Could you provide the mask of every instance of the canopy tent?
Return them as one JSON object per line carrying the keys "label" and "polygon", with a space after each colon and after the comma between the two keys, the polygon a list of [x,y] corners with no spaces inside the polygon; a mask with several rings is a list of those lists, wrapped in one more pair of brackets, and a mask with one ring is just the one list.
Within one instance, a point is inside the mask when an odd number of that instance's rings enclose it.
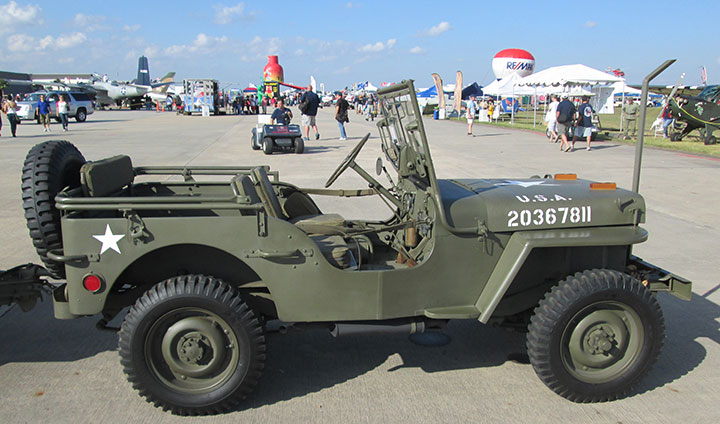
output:
{"label": "canopy tent", "polygon": [[467,100],[471,96],[481,96],[485,93],[484,92],[481,86],[480,86],[475,82],[462,89],[462,94],[461,96],[463,100]]}
{"label": "canopy tent", "polygon": [[484,95],[499,96],[531,95],[537,94],[539,90],[526,86],[520,86],[519,82],[524,80],[518,73],[514,72],[504,78],[499,80],[494,81],[483,88]]}
{"label": "canopy tent", "polygon": [[367,92],[377,92],[378,88],[373,85],[371,85],[373,84],[368,82],[364,89]]}
{"label": "canopy tent", "polygon": [[417,98],[424,98],[437,97],[437,90],[435,86],[431,86],[431,87],[423,91],[418,92],[416,95]]}
{"label": "canopy tent", "polygon": [[257,87],[252,87],[252,86],[244,89],[243,92],[248,93],[256,93],[258,91]]}
{"label": "canopy tent", "polygon": [[582,64],[575,64],[552,67],[528,76],[517,84],[523,86],[552,87],[564,86],[608,84],[623,81],[623,79],[599,70],[594,69]]}

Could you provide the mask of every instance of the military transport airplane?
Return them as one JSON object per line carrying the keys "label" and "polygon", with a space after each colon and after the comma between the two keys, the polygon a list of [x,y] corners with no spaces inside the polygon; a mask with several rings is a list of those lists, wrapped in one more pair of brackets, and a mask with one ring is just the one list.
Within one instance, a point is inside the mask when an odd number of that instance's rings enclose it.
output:
{"label": "military transport airplane", "polygon": [[108,105],[125,103],[132,108],[141,106],[141,100],[146,96],[150,98],[154,101],[165,101],[167,86],[173,83],[175,72],[170,72],[163,77],[159,83],[151,83],[149,71],[148,59],[144,56],[140,56],[138,64],[138,74],[136,79],[131,82],[104,81],[98,77],[90,84],[92,88],[96,93],[96,102],[100,105]]}

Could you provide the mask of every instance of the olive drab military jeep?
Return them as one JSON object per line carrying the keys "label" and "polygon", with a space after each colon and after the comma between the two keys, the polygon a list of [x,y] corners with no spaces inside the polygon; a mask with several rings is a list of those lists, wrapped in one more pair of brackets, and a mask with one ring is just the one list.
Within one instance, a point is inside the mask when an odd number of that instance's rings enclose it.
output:
{"label": "olive drab military jeep", "polygon": [[[608,401],[628,395],[653,366],[664,342],[664,320],[655,293],[665,291],[689,300],[692,283],[632,256],[632,246],[648,239],[644,229],[645,205],[642,196],[609,183],[596,183],[568,174],[502,179],[437,179],[411,80],[378,91],[380,143],[393,177],[379,159],[377,173],[385,173],[389,183],[384,185],[355,162],[371,135],[365,135],[329,178],[324,188],[301,188],[280,179],[278,173],[263,166],[237,167],[134,167],[128,155],[88,162],[69,142],[49,140],[29,152],[23,172],[23,198],[31,236],[49,274],[66,281],[52,291],[56,318],[66,319],[101,314],[101,328],[126,307],[130,308],[119,331],[119,355],[129,382],[149,402],[178,414],[214,414],[237,406],[259,381],[266,354],[264,331],[272,320],[298,326],[324,327],[337,336],[360,333],[417,333],[440,330],[450,319],[468,319],[526,330],[529,359],[539,378],[554,392],[574,402]],[[319,208],[310,196],[380,196],[392,209],[392,217],[383,221],[353,220]],[[328,188],[350,167],[368,182],[368,188],[345,190]]]}

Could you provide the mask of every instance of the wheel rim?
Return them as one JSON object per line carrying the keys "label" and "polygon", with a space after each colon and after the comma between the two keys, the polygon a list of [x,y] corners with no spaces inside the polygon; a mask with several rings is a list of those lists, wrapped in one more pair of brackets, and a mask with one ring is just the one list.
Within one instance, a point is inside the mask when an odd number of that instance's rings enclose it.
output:
{"label": "wheel rim", "polygon": [[229,324],[217,315],[201,308],[193,308],[188,307],[174,310],[157,319],[148,332],[145,345],[145,358],[153,375],[170,389],[183,393],[199,394],[209,392],[227,382],[241,365],[241,350],[236,336]]}
{"label": "wheel rim", "polygon": [[572,376],[583,382],[597,384],[612,381],[627,371],[637,360],[642,350],[644,337],[644,327],[638,314],[628,305],[618,302],[607,301],[592,304],[579,311],[568,323],[562,335],[562,357],[563,365]]}

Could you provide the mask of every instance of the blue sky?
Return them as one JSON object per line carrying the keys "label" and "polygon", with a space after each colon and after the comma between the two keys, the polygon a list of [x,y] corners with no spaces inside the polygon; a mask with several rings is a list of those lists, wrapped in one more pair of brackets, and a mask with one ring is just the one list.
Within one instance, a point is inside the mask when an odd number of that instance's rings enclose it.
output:
{"label": "blue sky", "polygon": [[225,86],[260,82],[268,54],[277,54],[285,71],[285,81],[305,86],[311,74],[329,89],[340,89],[352,83],[368,80],[377,85],[383,82],[414,78],[418,87],[430,87],[432,72],[438,72],[446,82],[454,82],[455,71],[462,70],[466,83],[476,81],[483,86],[492,81],[491,61],[495,53],[506,48],[520,48],[530,51],[536,59],[536,71],[557,65],[580,63],[599,69],[622,68],[629,83],[640,83],[643,77],[668,57],[679,61],[655,81],[672,85],[684,71],[686,84],[700,84],[700,66],[707,67],[709,83],[720,83],[720,52],[716,47],[720,2],[716,0],[696,1],[631,1],[557,2],[525,1],[337,1],[176,1],[170,2],[132,1],[114,2],[92,1],[0,1],[0,70],[41,73],[106,73],[113,79],[131,80],[136,75],[138,55],[148,56],[152,78],[175,70],[177,80],[190,77],[217,78]]}

